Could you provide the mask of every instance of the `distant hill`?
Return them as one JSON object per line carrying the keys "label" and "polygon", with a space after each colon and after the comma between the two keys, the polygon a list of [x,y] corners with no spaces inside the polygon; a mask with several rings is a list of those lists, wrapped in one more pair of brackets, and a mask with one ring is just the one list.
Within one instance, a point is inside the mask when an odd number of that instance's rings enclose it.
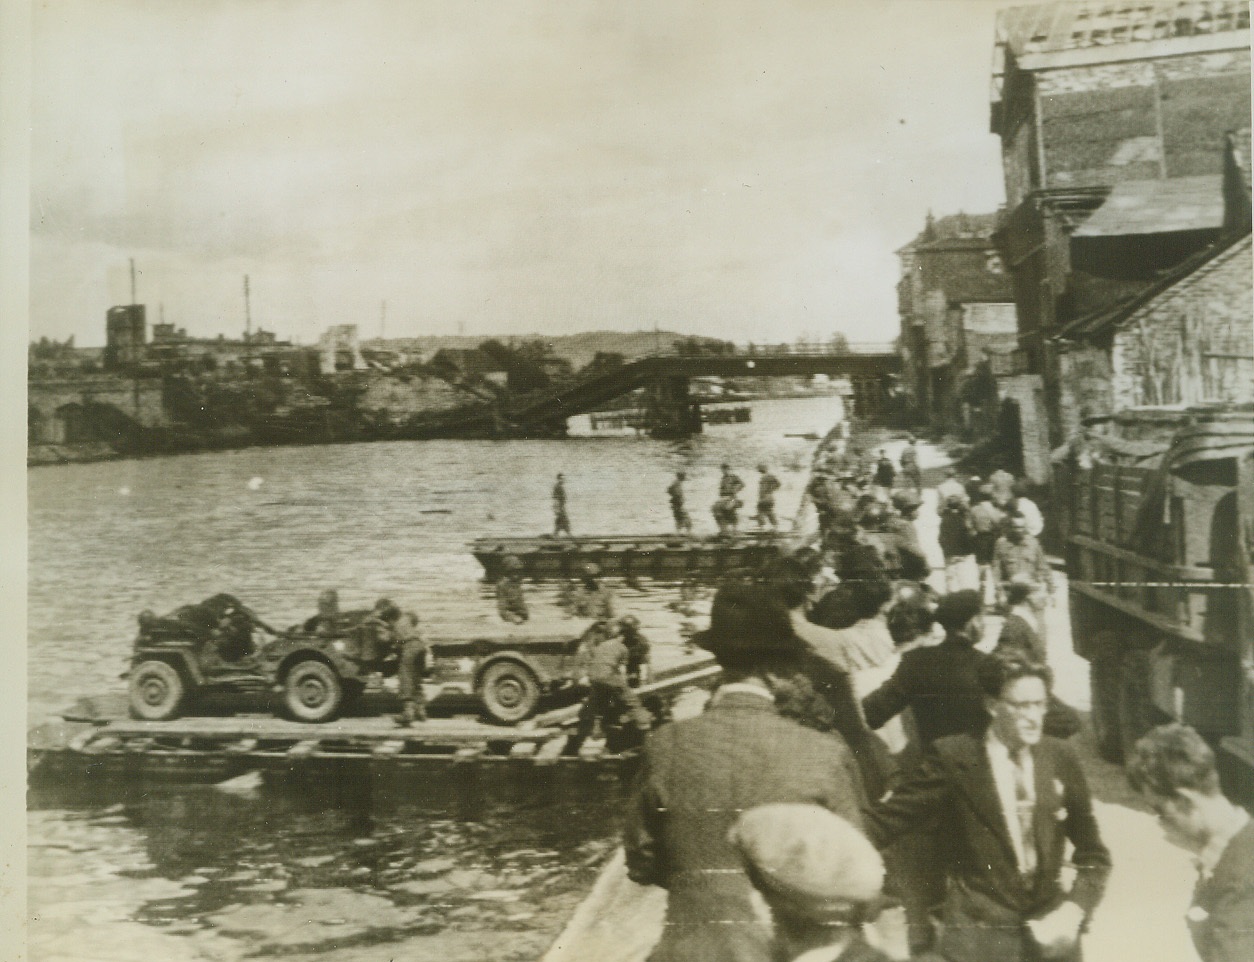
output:
{"label": "distant hill", "polygon": [[622,354],[625,358],[630,359],[660,351],[671,351],[675,342],[683,340],[697,340],[713,344],[718,343],[717,339],[691,336],[668,331],[640,331],[634,332],[596,331],[567,335],[553,336],[536,333],[510,336],[494,335],[473,336],[465,335],[431,336],[410,338],[372,339],[362,342],[363,347],[418,352],[427,357],[442,349],[470,349],[487,340],[495,339],[505,343],[535,340],[542,340],[550,344],[555,355],[569,360],[576,369],[588,364],[598,352]]}

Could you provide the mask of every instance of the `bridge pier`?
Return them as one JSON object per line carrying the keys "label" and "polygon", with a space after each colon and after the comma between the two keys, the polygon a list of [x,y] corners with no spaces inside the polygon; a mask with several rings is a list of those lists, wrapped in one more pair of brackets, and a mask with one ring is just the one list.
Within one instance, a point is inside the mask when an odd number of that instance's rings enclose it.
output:
{"label": "bridge pier", "polygon": [[651,436],[660,439],[672,439],[685,438],[701,432],[702,424],[699,406],[690,398],[689,379],[685,376],[671,376],[652,379],[646,386],[645,397],[645,424]]}

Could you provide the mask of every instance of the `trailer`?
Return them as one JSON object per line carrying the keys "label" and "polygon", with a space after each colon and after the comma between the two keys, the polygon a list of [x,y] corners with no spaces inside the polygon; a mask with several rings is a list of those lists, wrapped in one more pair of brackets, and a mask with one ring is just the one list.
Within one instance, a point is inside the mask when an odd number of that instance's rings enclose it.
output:
{"label": "trailer", "polygon": [[1178,424],[1148,457],[1143,442],[1139,458],[1110,457],[1085,468],[1066,462],[1055,465],[1055,494],[1069,580],[1069,602],[1074,650],[1090,662],[1093,725],[1103,757],[1121,762],[1138,738],[1155,725],[1173,720],[1195,727],[1216,749],[1226,786],[1244,797],[1254,797],[1254,583],[1251,550],[1254,545],[1254,412],[1247,410],[1194,410],[1177,414]]}

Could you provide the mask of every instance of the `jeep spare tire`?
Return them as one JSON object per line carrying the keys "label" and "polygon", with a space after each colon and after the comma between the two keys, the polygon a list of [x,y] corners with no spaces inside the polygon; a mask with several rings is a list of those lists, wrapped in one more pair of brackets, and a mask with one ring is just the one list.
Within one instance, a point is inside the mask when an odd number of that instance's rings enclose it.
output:
{"label": "jeep spare tire", "polygon": [[345,698],[343,685],[336,671],[322,661],[308,659],[297,663],[288,671],[284,683],[284,698],[287,711],[297,721],[316,723],[325,722],[335,718]]}
{"label": "jeep spare tire", "polygon": [[482,674],[478,687],[478,694],[485,713],[495,721],[510,724],[527,719],[536,711],[540,697],[540,689],[534,674],[524,665],[511,661],[499,661],[488,666]]}
{"label": "jeep spare tire", "polygon": [[129,707],[132,717],[145,720],[158,721],[176,718],[180,713],[186,694],[186,687],[178,670],[167,662],[156,660],[148,660],[141,663],[131,670],[129,681]]}

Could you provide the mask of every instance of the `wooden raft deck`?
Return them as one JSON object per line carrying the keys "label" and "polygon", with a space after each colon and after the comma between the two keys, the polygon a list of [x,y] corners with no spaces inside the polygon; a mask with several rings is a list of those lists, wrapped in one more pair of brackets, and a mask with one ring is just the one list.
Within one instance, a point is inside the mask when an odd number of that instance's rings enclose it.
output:
{"label": "wooden raft deck", "polygon": [[681,580],[687,578],[715,578],[735,570],[761,568],[799,544],[799,537],[791,533],[748,530],[734,537],[667,535],[612,535],[569,537],[483,537],[471,542],[470,549],[483,566],[488,580],[495,581],[502,576],[504,558],[512,555],[522,563],[524,577],[534,580],[577,578],[584,564],[595,563],[605,575]]}
{"label": "wooden raft deck", "polygon": [[[577,704],[548,711],[516,727],[487,724],[466,718],[435,718],[401,729],[387,716],[345,718],[325,724],[302,723],[266,715],[199,716],[156,722],[119,718],[51,723],[28,734],[28,767],[51,772],[114,771],[187,777],[226,777],[250,769],[288,769],[311,764],[355,763],[396,768],[481,764],[493,767],[533,768],[552,765],[579,766],[594,762],[613,764],[632,756],[607,753],[602,742],[589,742],[576,758],[559,755],[581,706]],[[720,671],[710,659],[669,668],[663,677],[636,690],[643,696],[652,695],[671,701],[687,688],[713,685]]]}

